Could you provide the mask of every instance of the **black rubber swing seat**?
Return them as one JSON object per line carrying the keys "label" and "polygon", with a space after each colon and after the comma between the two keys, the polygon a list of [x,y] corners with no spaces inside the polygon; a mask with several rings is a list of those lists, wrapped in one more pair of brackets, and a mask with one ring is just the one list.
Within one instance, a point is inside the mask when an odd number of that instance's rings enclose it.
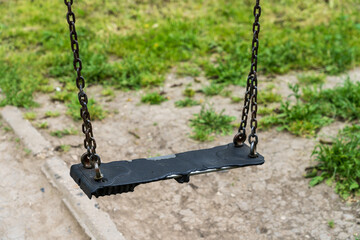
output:
{"label": "black rubber swing seat", "polygon": [[264,157],[259,154],[255,159],[248,156],[250,148],[246,145],[239,147],[234,147],[233,143],[229,144],[215,147],[214,148],[191,151],[165,156],[158,157],[137,159],[129,161],[117,161],[101,164],[100,169],[104,176],[102,180],[98,181],[94,180],[95,173],[94,169],[86,169],[80,164],[72,165],[70,173],[71,176],[89,198],[93,196],[97,197],[134,191],[135,187],[140,184],[173,178],[180,183],[189,182],[189,176],[192,175],[241,167],[256,165],[260,165],[264,163]]}

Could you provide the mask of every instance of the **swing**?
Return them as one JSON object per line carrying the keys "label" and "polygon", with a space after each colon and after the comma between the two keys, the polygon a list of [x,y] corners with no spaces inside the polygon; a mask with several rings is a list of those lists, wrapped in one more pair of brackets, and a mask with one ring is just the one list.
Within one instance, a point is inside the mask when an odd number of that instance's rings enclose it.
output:
{"label": "swing", "polygon": [[[258,48],[259,44],[258,37],[260,30],[259,20],[261,13],[260,0],[256,0],[256,4],[253,12],[255,19],[253,26],[252,55],[250,72],[248,76],[241,121],[237,134],[233,137],[233,142],[228,144],[211,148],[185,152],[171,155],[151,158],[142,158],[129,161],[115,161],[107,163],[101,163],[100,157],[96,152],[96,143],[93,132],[87,105],[88,103],[88,97],[84,91],[85,81],[81,73],[82,67],[82,63],[80,59],[78,39],[75,26],[75,16],[72,10],[73,0],[63,0],[68,9],[66,17],[69,26],[71,47],[74,57],[73,66],[77,74],[76,81],[76,85],[78,89],[78,99],[81,106],[80,111],[80,115],[83,121],[82,126],[82,131],[85,135],[84,144],[86,151],[81,157],[81,163],[72,165],[70,171],[71,176],[89,198],[93,196],[97,197],[134,191],[135,187],[140,184],[169,179],[174,179],[180,183],[189,182],[190,175],[194,175],[243,167],[256,165],[260,165],[264,163],[264,157],[257,152],[256,148],[258,141],[258,137],[256,133],[257,125],[257,64]],[[250,124],[251,132],[248,137],[249,147],[244,143],[247,139],[246,130],[247,121],[249,110],[251,110],[251,117]]]}

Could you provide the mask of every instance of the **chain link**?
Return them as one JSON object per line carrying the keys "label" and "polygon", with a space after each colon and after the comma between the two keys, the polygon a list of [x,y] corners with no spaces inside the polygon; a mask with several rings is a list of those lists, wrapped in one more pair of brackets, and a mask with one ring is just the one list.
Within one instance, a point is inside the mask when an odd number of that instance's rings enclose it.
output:
{"label": "chain link", "polygon": [[[93,134],[91,121],[87,106],[88,100],[86,93],[84,92],[85,80],[81,75],[82,65],[79,52],[79,46],[75,24],[76,20],[75,15],[72,11],[73,0],[63,0],[68,9],[66,17],[69,26],[71,47],[74,59],[73,62],[73,67],[77,74],[76,81],[76,85],[79,90],[78,97],[81,106],[80,115],[83,118],[82,131],[85,135],[84,146],[87,151],[81,156],[81,161],[86,168],[96,168],[96,171],[100,171],[98,167],[101,163],[100,157],[96,153],[96,142]],[[255,19],[253,26],[252,54],[250,71],[247,80],[244,102],[244,106],[242,112],[241,122],[237,133],[234,138],[234,142],[235,146],[242,146],[246,139],[246,127],[249,110],[251,110],[251,117],[250,124],[251,132],[248,138],[251,148],[250,156],[256,156],[256,146],[258,142],[258,137],[256,133],[257,125],[257,91],[258,93],[257,84],[257,66],[258,54],[260,25],[259,20],[261,13],[260,0],[256,0],[256,4],[253,12]]]}
{"label": "chain link", "polygon": [[78,39],[75,24],[76,20],[75,15],[72,11],[73,0],[63,0],[68,9],[68,11],[66,15],[66,19],[69,26],[70,36],[71,49],[73,53],[73,67],[77,74],[76,79],[76,85],[79,91],[78,94],[78,99],[81,106],[80,111],[80,115],[83,120],[82,131],[85,136],[84,143],[84,147],[87,151],[81,156],[81,161],[84,167],[89,168],[96,168],[96,171],[100,171],[98,167],[101,163],[101,159],[96,153],[96,142],[93,133],[92,126],[90,118],[90,114],[88,110],[88,98],[84,90],[85,84],[85,80],[81,73],[82,69],[82,62],[80,58],[79,47]]}
{"label": "chain link", "polygon": [[252,30],[253,32],[252,47],[252,51],[251,64],[250,71],[248,76],[244,100],[244,106],[242,111],[242,115],[240,125],[237,133],[234,138],[234,142],[235,146],[242,146],[246,139],[246,128],[249,110],[251,111],[251,117],[250,124],[251,132],[248,138],[249,143],[251,147],[250,157],[256,157],[256,146],[258,142],[258,137],[256,133],[257,125],[257,91],[258,93],[257,84],[258,83],[257,76],[257,70],[258,54],[259,40],[258,40],[260,29],[260,25],[259,20],[261,13],[260,0],[256,0],[256,4],[254,8],[253,13],[255,19]]}

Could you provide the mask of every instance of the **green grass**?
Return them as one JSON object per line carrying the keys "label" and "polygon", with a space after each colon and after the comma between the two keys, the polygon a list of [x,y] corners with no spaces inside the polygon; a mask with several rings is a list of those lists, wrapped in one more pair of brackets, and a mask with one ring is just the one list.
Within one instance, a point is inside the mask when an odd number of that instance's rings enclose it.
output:
{"label": "green grass", "polygon": [[259,125],[263,128],[267,128],[274,125],[278,126],[277,128],[279,131],[286,130],[298,136],[314,136],[320,128],[333,122],[333,119],[327,117],[322,115],[319,111],[319,106],[308,103],[297,102],[295,105],[290,105],[290,102],[287,101],[282,103],[278,113],[272,115],[266,116],[260,120]]}
{"label": "green grass", "polygon": [[162,103],[163,102],[168,100],[169,99],[159,93],[155,92],[151,93],[149,93],[142,96],[141,98],[141,102],[143,103],[147,103],[151,105],[158,105]]}
{"label": "green grass", "polygon": [[224,90],[224,86],[219,84],[210,84],[210,85],[203,87],[202,92],[207,96],[211,96],[220,95]]}
{"label": "green grass", "polygon": [[277,103],[281,101],[281,95],[273,92],[274,91],[267,91],[263,92],[260,92],[258,96],[258,103],[261,104]]}
{"label": "green grass", "polygon": [[335,224],[334,225],[334,220],[329,220],[328,223],[329,228],[334,228]]}
{"label": "green grass", "polygon": [[30,155],[32,152],[30,149],[26,148],[23,149],[26,155]]}
{"label": "green grass", "polygon": [[271,91],[276,88],[276,85],[274,83],[270,83],[266,85],[265,88],[266,91]]}
{"label": "green grass", "polygon": [[4,125],[3,130],[6,132],[12,132],[13,130],[11,127],[5,126]]}
{"label": "green grass", "polygon": [[274,108],[264,107],[260,107],[259,106],[258,111],[257,113],[261,115],[269,115],[273,113],[274,113],[275,108],[274,110]]}
{"label": "green grass", "polygon": [[187,98],[175,102],[175,106],[178,107],[182,108],[183,107],[188,107],[193,106],[200,105],[200,102],[196,100],[192,99],[188,97]]}
{"label": "green grass", "polygon": [[[74,84],[67,83],[65,87],[60,91],[56,91],[51,97],[52,100],[62,102],[67,106],[67,114],[75,120],[81,120],[80,114],[80,110],[81,106],[78,100],[77,90]],[[104,110],[102,106],[98,104],[96,100],[90,97],[89,96],[88,103],[88,109],[92,120],[100,120],[104,119],[107,115],[107,111]],[[103,96],[107,96],[114,97],[113,93],[111,89],[106,89],[101,92]],[[45,113],[45,117],[55,117],[59,116],[59,112],[53,112],[49,111]]]}
{"label": "green grass", "polygon": [[259,125],[265,129],[272,126],[278,126],[278,130],[286,130],[296,135],[303,136],[314,136],[320,128],[331,123],[334,119],[347,120],[351,121],[352,120],[360,119],[360,82],[355,83],[347,79],[344,84],[331,89],[321,89],[320,87],[304,88],[303,87],[301,95],[297,85],[293,86],[293,94],[296,98],[296,101],[293,105],[289,100],[281,102],[281,105],[276,114],[269,115],[261,119]]}
{"label": "green grass", "polygon": [[335,183],[335,188],[336,192],[345,199],[352,195],[360,194],[360,125],[352,125],[354,126],[349,126],[340,132],[334,143],[331,145],[320,144],[315,147],[313,154],[318,164],[314,167],[310,176],[312,179],[310,182],[310,186],[314,186],[324,181],[331,183]]}
{"label": "green grass", "polygon": [[183,95],[186,97],[191,98],[195,96],[195,90],[194,90],[191,88],[187,87],[183,92]]}
{"label": "green grass", "polygon": [[317,103],[318,105],[322,105],[322,109],[329,111],[328,113],[324,112],[326,114],[330,116],[334,116],[344,120],[349,120],[360,119],[360,82],[353,83],[350,79],[346,79],[343,85],[338,86],[333,89],[326,89],[322,90],[321,88],[307,88],[303,90],[303,97],[306,101],[311,102]]}
{"label": "green grass", "polygon": [[304,85],[313,84],[323,84],[325,82],[326,76],[325,74],[305,73],[307,74],[301,74],[297,76],[299,83]]}
{"label": "green grass", "polygon": [[[133,89],[161,85],[173,67],[177,67],[179,75],[198,76],[201,72],[214,83],[237,84],[244,86],[249,69],[254,2],[245,0],[215,0],[203,1],[199,0],[169,1],[160,0],[144,1],[104,1],[89,0],[75,2],[73,8],[76,15],[80,52],[83,63],[83,73],[88,84],[103,84],[122,89]],[[261,25],[259,59],[259,70],[263,74],[285,73],[291,70],[315,70],[329,74],[338,74],[360,64],[360,29],[357,0],[337,1],[272,1],[262,2],[263,11],[260,21]],[[72,68],[72,56],[69,45],[68,28],[65,20],[66,6],[61,2],[45,1],[3,1],[0,6],[0,77],[0,87],[5,98],[0,100],[1,105],[13,105],[23,107],[36,107],[33,97],[34,91],[51,92],[51,87],[37,87],[49,85],[49,78],[64,83],[74,83],[75,74]],[[61,100],[65,97],[57,94],[56,98]]]}
{"label": "green grass", "polygon": [[37,91],[44,93],[51,93],[55,91],[55,88],[53,86],[49,85],[40,85],[42,86],[38,86]]}
{"label": "green grass", "polygon": [[71,101],[71,99],[75,97],[74,93],[67,91],[57,91],[59,92],[55,92],[55,94],[51,96],[51,100],[56,101],[63,102],[67,102]]}
{"label": "green grass", "polygon": [[44,121],[45,122],[38,123],[37,126],[39,129],[48,129],[49,127],[48,122]]}
{"label": "green grass", "polygon": [[60,112],[56,111],[48,111],[45,113],[45,117],[48,118],[56,117],[60,116]]}
{"label": "green grass", "polygon": [[232,96],[231,98],[231,102],[234,103],[239,103],[244,100],[243,99],[243,98],[235,96]]}
{"label": "green grass", "polygon": [[[28,69],[24,69],[24,71],[17,65],[20,63],[13,63],[15,64],[8,63],[0,57],[0,87],[5,98],[0,99],[0,106],[11,105],[19,107],[25,107],[27,108],[37,106],[33,99],[33,92],[35,91],[35,87],[38,83],[37,79],[32,75],[34,74],[29,73]],[[22,74],[25,72],[30,75],[23,76],[22,78]],[[0,56],[2,54],[1,47],[0,48]],[[0,37],[1,40],[1,34]]]}
{"label": "green grass", "polygon": [[69,145],[64,144],[66,145],[60,145],[59,151],[62,152],[68,152],[71,148],[71,146]]}
{"label": "green grass", "polygon": [[186,62],[182,64],[178,67],[178,68],[176,72],[178,76],[183,77],[189,76],[196,77],[200,75],[201,71],[201,69],[195,64],[190,63]]}
{"label": "green grass", "polygon": [[190,121],[190,125],[193,129],[193,133],[190,138],[200,141],[206,141],[213,140],[215,134],[228,135],[233,132],[233,128],[232,123],[236,118],[232,116],[224,115],[224,110],[217,114],[214,109],[211,107],[207,109],[203,106],[199,114],[194,114],[194,117]]}
{"label": "green grass", "polygon": [[74,135],[78,134],[78,131],[75,129],[71,127],[72,128],[61,129],[63,130],[58,130],[50,132],[50,135],[53,136],[60,138],[62,138],[64,136],[70,135]]}
{"label": "green grass", "polygon": [[224,88],[224,90],[220,92],[220,95],[224,97],[230,97],[232,93],[232,91],[230,90],[225,90]]}
{"label": "green grass", "polygon": [[31,121],[35,120],[37,118],[37,114],[34,112],[27,112],[23,114],[24,119]]}
{"label": "green grass", "polygon": [[114,91],[110,88],[106,88],[101,91],[101,95],[104,96],[114,98],[115,96],[115,95]]}
{"label": "green grass", "polygon": [[[103,109],[103,107],[96,102],[92,97],[88,101],[88,110],[90,114],[91,120],[103,120],[107,115],[107,111]],[[72,119],[77,121],[81,120],[80,111],[81,106],[80,105],[78,101],[77,97],[73,96],[70,101],[66,104],[68,108],[66,114],[73,118]]]}

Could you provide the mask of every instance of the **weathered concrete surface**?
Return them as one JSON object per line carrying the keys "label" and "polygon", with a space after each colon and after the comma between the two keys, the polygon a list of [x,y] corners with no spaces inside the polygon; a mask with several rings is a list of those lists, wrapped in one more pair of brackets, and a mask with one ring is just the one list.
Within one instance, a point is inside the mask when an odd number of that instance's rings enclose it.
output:
{"label": "weathered concrete surface", "polygon": [[84,240],[89,239],[84,233],[80,226],[68,211],[66,207],[58,196],[58,191],[53,188],[48,182],[45,176],[41,173],[40,168],[42,160],[25,153],[24,146],[20,143],[15,141],[16,137],[13,132],[6,132],[0,127],[0,164],[1,172],[0,191],[0,240],[25,239],[75,239]]}
{"label": "weathered concrete surface", "polygon": [[89,200],[77,185],[69,176],[69,170],[65,163],[59,157],[52,157],[46,161],[42,169],[42,170],[51,182],[61,193],[64,199],[66,205],[82,227],[83,227],[86,233],[93,239],[124,240],[124,238],[110,218],[108,214],[99,209],[99,205],[95,199]]}
{"label": "weathered concrete surface", "polygon": [[[29,150],[34,154],[38,164],[30,165],[26,170],[30,169],[40,174],[40,169],[46,157],[48,158],[42,168],[43,172],[55,187],[60,191],[60,195],[56,194],[52,197],[59,200],[62,199],[70,211],[89,237],[93,239],[115,239],[124,240],[123,235],[119,232],[107,213],[98,208],[98,204],[95,199],[89,201],[69,175],[69,170],[64,161],[57,157],[48,157],[54,154],[50,151],[52,148],[50,142],[45,139],[28,121],[23,119],[23,113],[17,108],[8,106],[1,110],[1,114],[6,122],[13,129],[15,133]],[[28,184],[20,178],[14,180],[14,184],[20,183],[17,185],[10,185],[18,192],[26,191],[26,186],[19,187],[23,183]],[[10,236],[14,236],[21,239],[23,235],[19,235],[10,233]],[[6,154],[10,154],[13,152],[5,148]],[[12,162],[10,158],[6,160]],[[52,210],[47,213],[51,214]],[[27,158],[31,158],[29,155]]]}
{"label": "weathered concrete surface", "polygon": [[51,149],[51,146],[49,142],[33,127],[29,121],[23,119],[23,114],[20,110],[15,107],[11,106],[7,106],[1,110],[1,115],[19,137],[24,144],[32,153],[36,155],[47,150]]}

